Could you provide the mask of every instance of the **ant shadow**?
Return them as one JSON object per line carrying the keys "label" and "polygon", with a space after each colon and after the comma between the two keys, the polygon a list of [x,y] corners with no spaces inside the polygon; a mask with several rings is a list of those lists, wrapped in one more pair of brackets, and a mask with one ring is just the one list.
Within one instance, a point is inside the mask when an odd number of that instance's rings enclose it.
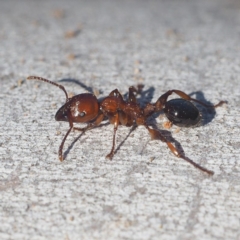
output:
{"label": "ant shadow", "polygon": [[72,78],[65,78],[58,81],[59,82],[66,82],[73,83],[79,86],[88,92],[93,93],[93,88],[88,86],[76,79]]}
{"label": "ant shadow", "polygon": [[[76,79],[72,78],[65,78],[58,81],[59,82],[66,82],[73,83],[79,86],[85,90],[86,91],[90,93],[94,94],[94,90],[93,88],[88,86],[82,82]],[[103,91],[99,91],[100,95],[102,92]]]}
{"label": "ant shadow", "polygon": [[67,149],[63,154],[63,159],[65,159],[68,154],[74,146],[77,141],[84,135],[84,132],[81,132],[79,136],[76,138],[74,140],[70,145],[70,147],[69,145]]}

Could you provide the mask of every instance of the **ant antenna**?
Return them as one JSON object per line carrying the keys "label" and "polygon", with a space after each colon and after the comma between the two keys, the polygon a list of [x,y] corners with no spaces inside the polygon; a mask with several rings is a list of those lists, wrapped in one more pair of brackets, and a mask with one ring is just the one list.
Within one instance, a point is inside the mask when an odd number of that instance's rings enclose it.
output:
{"label": "ant antenna", "polygon": [[30,76],[26,78],[28,79],[26,80],[38,80],[49,83],[58,87],[61,89],[62,89],[66,96],[66,102],[68,102],[69,98],[67,93],[64,87],[61,85],[51,81],[43,78],[41,77],[34,76]]}

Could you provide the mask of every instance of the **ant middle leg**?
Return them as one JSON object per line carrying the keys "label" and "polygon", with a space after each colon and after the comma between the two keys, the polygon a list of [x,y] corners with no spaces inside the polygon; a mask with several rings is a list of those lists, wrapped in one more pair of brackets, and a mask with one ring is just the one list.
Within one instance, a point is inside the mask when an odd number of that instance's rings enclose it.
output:
{"label": "ant middle leg", "polygon": [[[128,102],[132,102],[136,103],[137,102],[136,100],[136,96],[138,94],[140,94],[141,93],[144,86],[145,85],[140,84],[136,86],[138,87],[137,88],[133,86],[129,87],[129,91]],[[134,93],[136,93],[136,95],[135,95]]]}
{"label": "ant middle leg", "polygon": [[214,172],[203,167],[196,163],[190,159],[184,156],[184,154],[180,152],[177,148],[162,135],[158,130],[150,128],[149,126],[145,125],[145,126],[149,132],[152,140],[161,140],[161,141],[166,143],[168,147],[174,155],[178,157],[183,159],[191,164],[195,167],[202,171],[208,173],[206,174],[213,175],[214,173]]}

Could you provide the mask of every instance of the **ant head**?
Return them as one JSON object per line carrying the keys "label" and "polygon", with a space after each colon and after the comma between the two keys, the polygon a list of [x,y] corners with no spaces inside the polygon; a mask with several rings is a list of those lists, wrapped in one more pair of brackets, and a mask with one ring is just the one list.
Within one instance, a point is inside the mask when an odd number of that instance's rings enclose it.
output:
{"label": "ant head", "polygon": [[68,121],[79,123],[86,123],[92,120],[97,117],[99,110],[99,104],[97,99],[93,94],[87,93],[83,93],[85,94],[80,94],[73,97],[69,99],[68,100],[57,112],[55,116],[55,120],[58,121],[65,121],[70,122]]}
{"label": "ant head", "polygon": [[64,87],[61,85],[51,81],[50,80],[35,76],[30,76],[26,79],[31,80],[38,80],[49,83],[58,87],[62,89],[65,94],[66,98],[66,102],[57,112],[55,116],[55,120],[58,121],[65,121],[73,123],[74,122],[82,123],[86,123],[92,120],[97,117],[99,110],[99,104],[97,99],[93,94],[87,93],[77,95],[71,98],[69,98],[67,93]]}

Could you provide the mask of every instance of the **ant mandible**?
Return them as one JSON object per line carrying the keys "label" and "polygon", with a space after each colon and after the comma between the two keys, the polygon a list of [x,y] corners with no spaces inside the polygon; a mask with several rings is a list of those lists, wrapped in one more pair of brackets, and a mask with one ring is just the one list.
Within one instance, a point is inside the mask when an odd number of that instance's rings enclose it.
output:
{"label": "ant mandible", "polygon": [[[63,162],[63,156],[62,152],[65,141],[72,129],[82,131],[84,132],[99,125],[103,121],[104,117],[107,117],[110,123],[114,125],[113,139],[111,151],[105,158],[113,159],[115,147],[115,137],[119,124],[126,126],[141,125],[145,127],[149,132],[151,139],[158,139],[166,143],[168,147],[174,155],[187,161],[197,168],[213,176],[214,172],[199,165],[186,157],[169,141],[165,138],[159,130],[150,128],[147,122],[147,118],[154,114],[163,110],[166,116],[170,121],[173,124],[184,127],[192,127],[197,125],[201,119],[201,116],[198,110],[190,101],[193,101],[206,107],[215,108],[221,105],[227,101],[221,101],[215,105],[208,105],[191,97],[185,93],[179,90],[170,90],[159,97],[156,103],[147,103],[145,107],[142,107],[137,103],[135,94],[139,94],[144,86],[139,84],[137,88],[133,87],[129,87],[129,96],[127,101],[124,100],[118,89],[113,90],[107,97],[100,101],[97,100],[96,96],[90,93],[83,93],[69,98],[64,86],[43,78],[35,76],[30,76],[26,79],[30,80],[34,79],[49,83],[62,89],[66,96],[66,102],[57,112],[55,116],[55,121],[64,121],[68,122],[70,127],[63,139],[58,151],[59,160]],[[83,128],[77,128],[73,126],[73,123],[86,123],[87,126]],[[168,97],[174,93],[181,97],[180,99],[175,99],[167,101]]]}

